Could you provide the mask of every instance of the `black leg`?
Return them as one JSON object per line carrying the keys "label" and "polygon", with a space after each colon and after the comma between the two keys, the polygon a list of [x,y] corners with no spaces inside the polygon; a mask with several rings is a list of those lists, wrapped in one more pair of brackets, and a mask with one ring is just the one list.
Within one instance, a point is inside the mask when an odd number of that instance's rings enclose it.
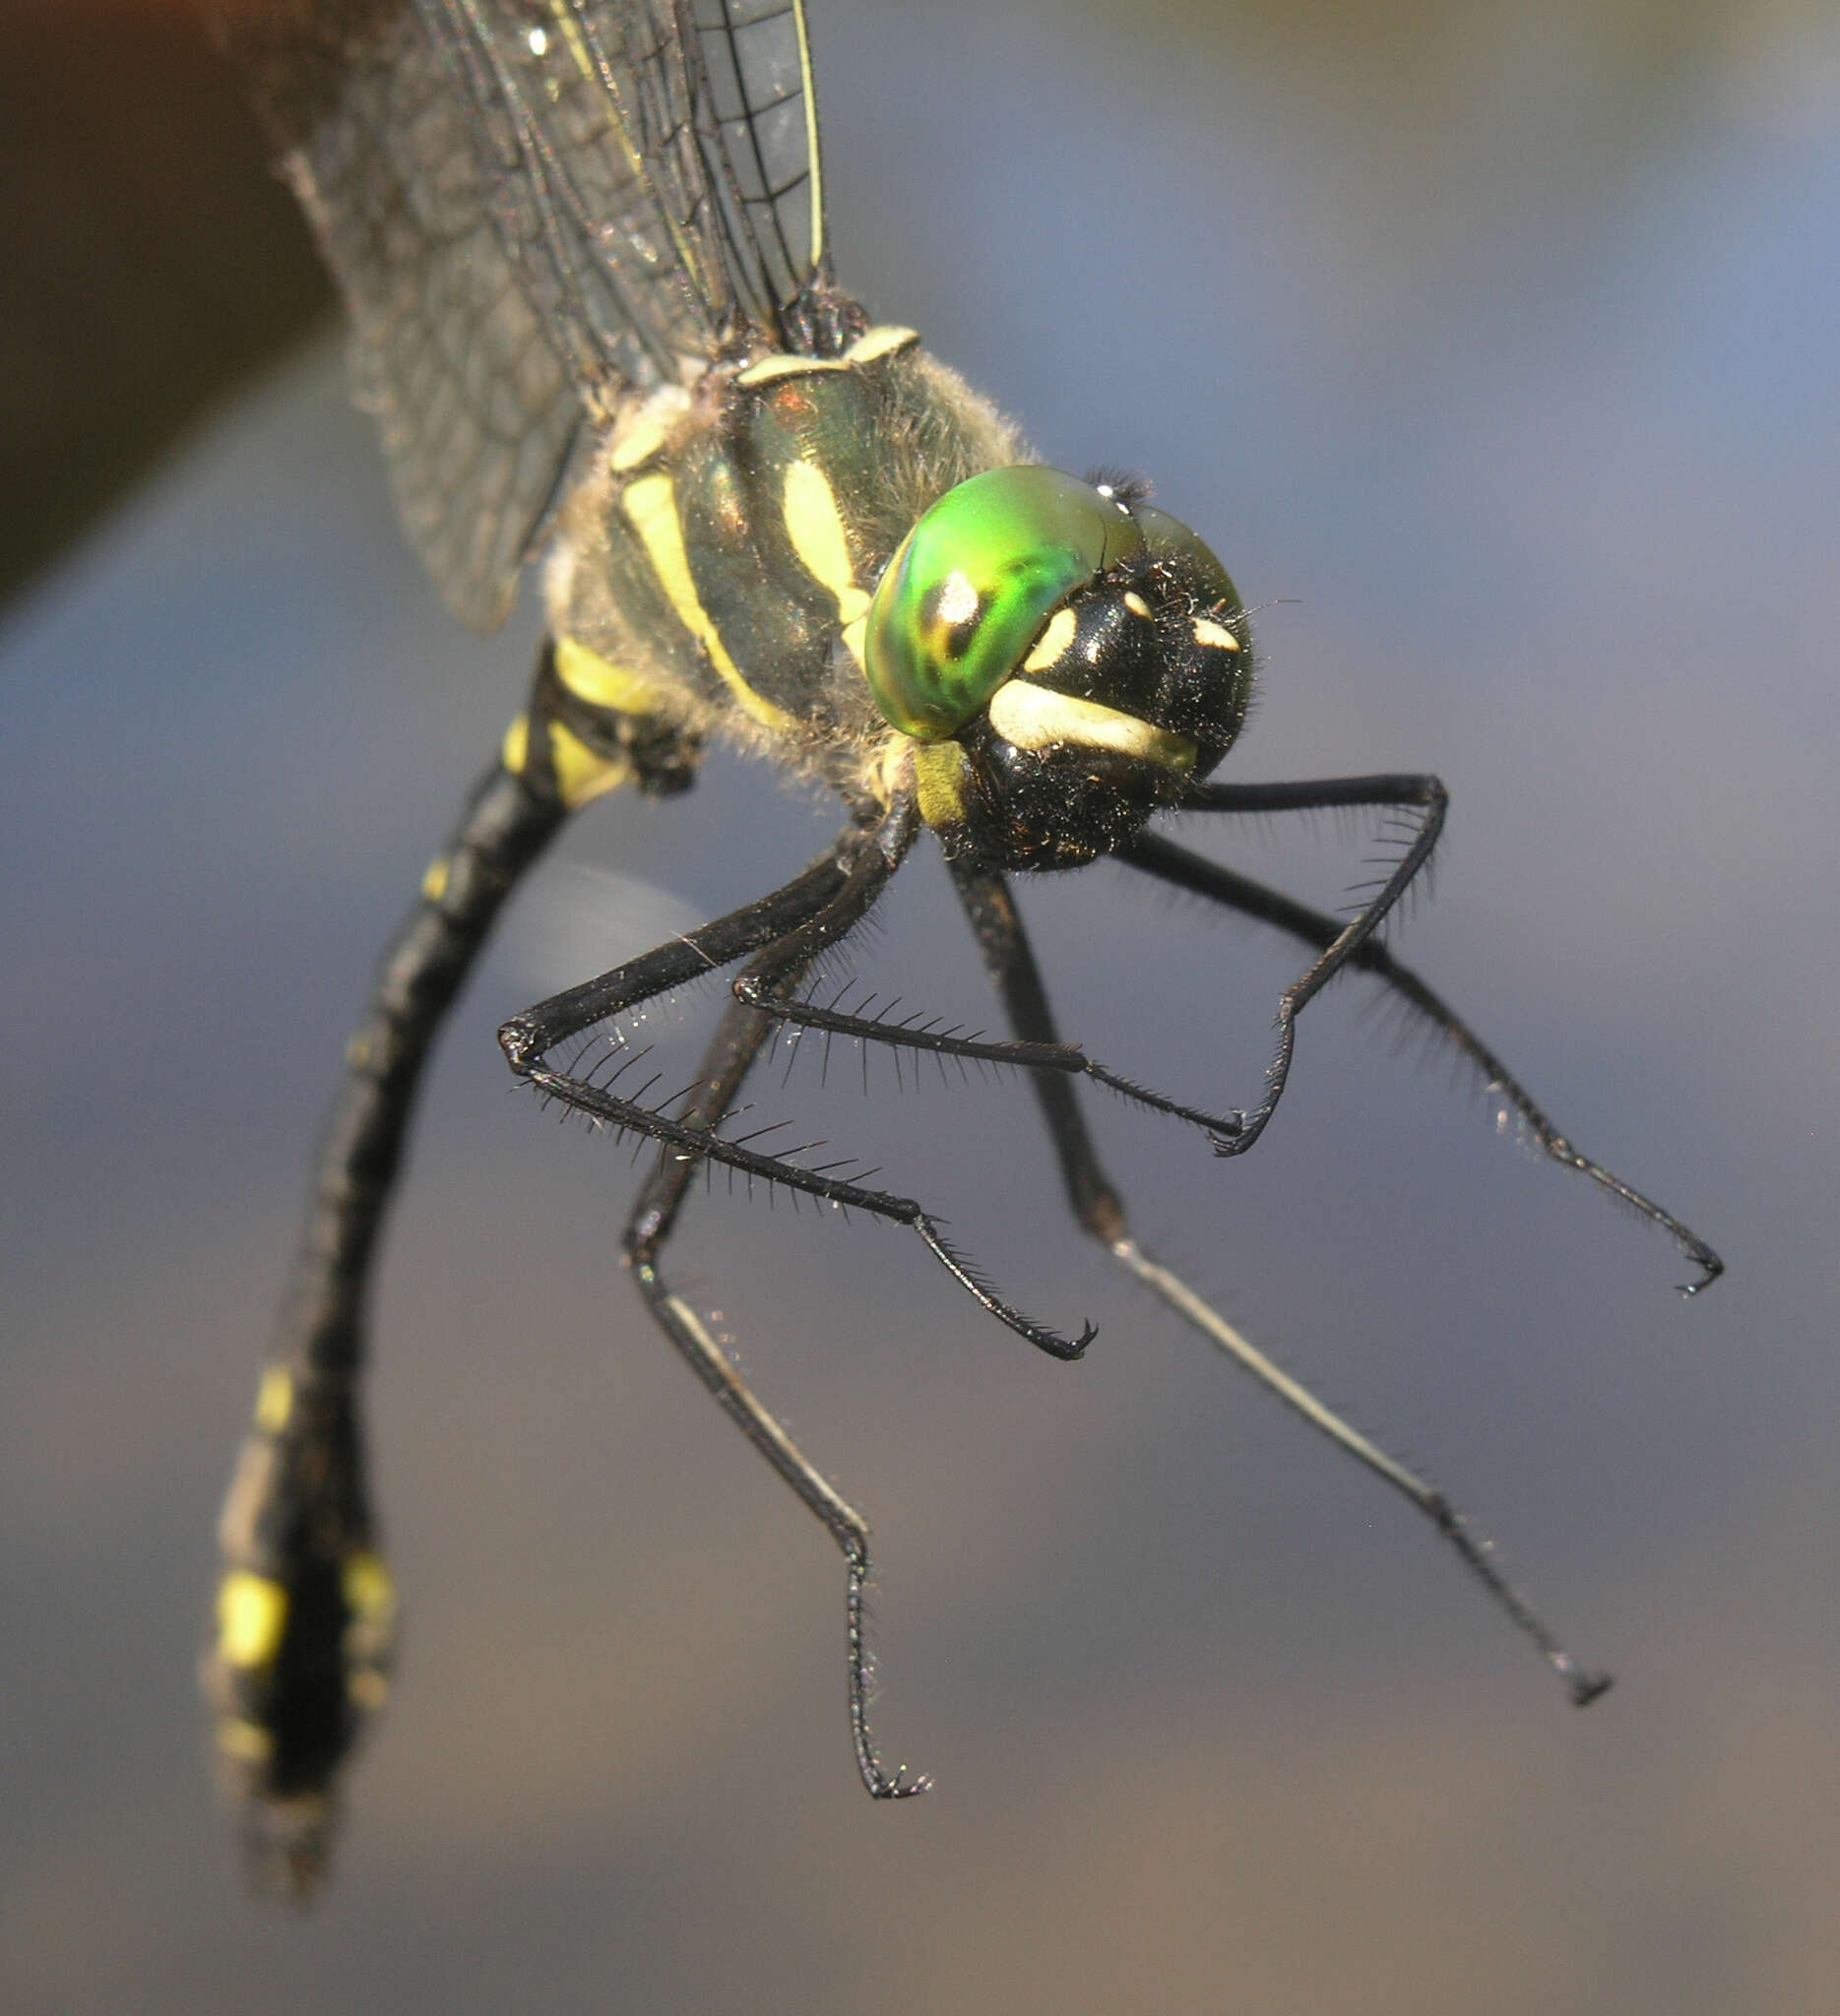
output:
{"label": "black leg", "polygon": [[[657,1141],[664,1149],[728,1166],[751,1177],[909,1227],[984,1310],[1051,1356],[1076,1359],[1093,1340],[1090,1326],[1075,1340],[1028,1318],[995,1292],[952,1247],[919,1201],[872,1189],[793,1159],[803,1150],[766,1153],[628,1097],[575,1069],[557,1069],[546,1060],[555,1048],[594,1025],[757,950],[771,971],[800,973],[822,949],[839,941],[867,914],[912,842],[917,822],[911,805],[900,803],[873,829],[853,829],[793,883],[618,970],[537,1005],[501,1028],[500,1040],[512,1069],[544,1094],[601,1124]],[[779,1015],[737,1003],[769,1028]]]}
{"label": "black leg", "polygon": [[1430,775],[1389,775],[1259,785],[1206,785],[1195,788],[1177,809],[1234,813],[1317,809],[1377,805],[1419,808],[1423,816],[1391,872],[1378,883],[1370,900],[1340,928],[1318,958],[1281,997],[1277,1018],[1280,1039],[1267,1074],[1265,1095],[1256,1107],[1235,1112],[1225,1126],[1215,1129],[1215,1153],[1225,1156],[1241,1155],[1255,1144],[1282,1100],[1295,1047],[1295,1022],[1299,1013],[1373,935],[1430,859],[1446,816],[1448,797],[1442,783]]}
{"label": "black leg", "polygon": [[[666,1145],[633,1210],[623,1237],[626,1255],[648,1308],[672,1345],[730,1419],[833,1538],[847,1563],[847,1680],[849,1715],[858,1769],[871,1797],[900,1798],[927,1790],[929,1779],[898,1767],[890,1773],[878,1755],[869,1728],[870,1660],[864,1634],[864,1592],[870,1573],[867,1525],[801,1453],[778,1420],[761,1405],[695,1313],[671,1292],[659,1270],[659,1260],[703,1159],[673,1143]],[[704,1060],[701,1077],[680,1122],[690,1134],[712,1137],[729,1112],[775,1023],[739,1002],[731,1003]]]}
{"label": "black leg", "polygon": [[[1492,1096],[1513,1112],[1520,1127],[1554,1162],[1585,1176],[1671,1235],[1701,1275],[1696,1281],[1681,1285],[1681,1293],[1690,1297],[1709,1286],[1725,1269],[1718,1254],[1671,1213],[1581,1153],[1561,1134],[1502,1062],[1417,974],[1395,961],[1381,940],[1368,936],[1349,951],[1346,964],[1376,976],[1475,1068]],[[1145,832],[1118,850],[1118,859],[1158,880],[1265,922],[1327,954],[1344,934],[1345,923],[1181,848],[1162,836]]]}
{"label": "black leg", "polygon": [[[1518,1629],[1528,1636],[1564,1682],[1573,1703],[1583,1706],[1610,1686],[1610,1676],[1584,1669],[1535,1614],[1494,1567],[1488,1544],[1476,1538],[1441,1492],[1373,1444],[1273,1362],[1171,1271],[1146,1254],[1129,1234],[1121,1202],[1103,1172],[1067,1080],[1039,1074],[1033,1080],[1076,1218],[1121,1266],[1209,1343],[1248,1372],[1319,1432],[1403,1495],[1433,1524]],[[949,867],[978,941],[988,973],[1019,1038],[1032,1042],[1055,1041],[1051,1011],[1008,885],[1001,876],[955,859]]]}
{"label": "black leg", "polygon": [[1189,811],[1259,812],[1379,804],[1418,807],[1425,813],[1400,858],[1357,916],[1338,928],[1318,959],[1282,997],[1277,1018],[1281,1036],[1258,1106],[1217,1113],[1168,1097],[1110,1069],[1076,1045],[1059,1042],[992,1042],[911,1021],[898,1024],[798,1000],[765,959],[734,984],[738,996],[792,1024],[897,1047],[1092,1079],[1144,1107],[1203,1127],[1221,1156],[1242,1155],[1258,1140],[1282,1098],[1294,1049],[1294,1022],[1303,1006],[1367,943],[1429,860],[1444,820],[1447,798],[1440,782],[1430,777],[1388,775],[1287,785],[1199,786],[1176,808]]}
{"label": "black leg", "polygon": [[364,1464],[360,1394],[371,1273],[428,1051],[509,894],[581,801],[629,779],[654,792],[680,789],[692,773],[696,746],[662,724],[633,716],[576,720],[545,645],[525,714],[424,879],[420,899],[385,955],[364,1017],[346,1047],[346,1071],[319,1150],[309,1210],[259,1398],[222,1513],[219,1631],[204,1671],[227,1773],[243,1803],[250,1875],[260,1886],[304,1898],[322,1876],[335,1810],[335,1780],[365,1720],[386,1696],[396,1602],[377,1544]]}

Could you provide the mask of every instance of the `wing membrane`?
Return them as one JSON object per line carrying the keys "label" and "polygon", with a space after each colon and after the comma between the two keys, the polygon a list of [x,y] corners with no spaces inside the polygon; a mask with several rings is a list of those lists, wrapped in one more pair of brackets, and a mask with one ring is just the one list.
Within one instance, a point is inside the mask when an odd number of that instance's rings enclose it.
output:
{"label": "wing membrane", "polygon": [[757,339],[798,346],[804,323],[787,313],[822,265],[822,209],[803,0],[238,0],[231,25],[298,193],[352,311],[354,382],[379,424],[404,521],[448,602],[474,628],[492,628],[510,609],[518,576],[601,421],[621,399],[680,375],[691,361]]}

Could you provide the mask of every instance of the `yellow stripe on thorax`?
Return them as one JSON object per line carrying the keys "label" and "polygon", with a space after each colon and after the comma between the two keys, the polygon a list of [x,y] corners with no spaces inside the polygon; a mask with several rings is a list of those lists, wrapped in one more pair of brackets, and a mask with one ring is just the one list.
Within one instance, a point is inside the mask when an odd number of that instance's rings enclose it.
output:
{"label": "yellow stripe on thorax", "polygon": [[844,525],[830,481],[814,464],[801,460],[786,466],[782,506],[789,538],[803,567],[834,597],[847,643],[857,660],[870,598],[857,583]]}
{"label": "yellow stripe on thorax", "polygon": [[716,670],[747,715],[779,734],[795,732],[796,722],[750,686],[729,654],[714,623],[700,602],[691,571],[676,507],[673,478],[666,472],[638,477],[623,493],[622,508],[640,537],[661,584],[680,622],[702,645]]}
{"label": "yellow stripe on thorax", "polygon": [[855,364],[867,363],[917,345],[920,339],[916,330],[896,325],[874,325],[850,345],[845,353],[845,361]]}
{"label": "yellow stripe on thorax", "polygon": [[776,352],[765,357],[737,373],[733,382],[738,386],[754,387],[788,377],[822,372],[848,371],[852,366],[841,358],[827,359],[793,353]]}
{"label": "yellow stripe on thorax", "polygon": [[853,342],[839,358],[824,358],[790,352],[774,352],[737,372],[733,382],[740,387],[755,387],[790,377],[822,372],[844,371],[875,361],[919,344],[917,331],[897,325],[875,325]]}

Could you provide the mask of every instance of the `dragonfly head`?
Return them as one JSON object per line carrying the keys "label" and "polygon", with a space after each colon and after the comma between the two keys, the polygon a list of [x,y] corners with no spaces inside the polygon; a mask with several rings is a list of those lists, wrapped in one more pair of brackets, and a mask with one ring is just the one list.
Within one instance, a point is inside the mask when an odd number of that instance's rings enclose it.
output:
{"label": "dragonfly head", "polygon": [[1119,845],[1218,764],[1243,724],[1252,685],[1252,656],[1241,604],[1226,570],[1198,537],[1128,485],[1091,482],[1032,465],[989,472],[957,485],[922,515],[889,564],[870,605],[863,647],[867,679],[885,720],[915,741],[921,811],[949,849],[974,850],[996,866],[1039,869],[1080,865]]}

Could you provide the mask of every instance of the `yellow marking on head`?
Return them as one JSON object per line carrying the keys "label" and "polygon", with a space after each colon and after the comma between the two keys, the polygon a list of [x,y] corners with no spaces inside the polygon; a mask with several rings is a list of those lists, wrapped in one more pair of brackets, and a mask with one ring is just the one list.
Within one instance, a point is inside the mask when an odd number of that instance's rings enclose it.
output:
{"label": "yellow marking on head", "polygon": [[1030,672],[1046,670],[1058,663],[1074,643],[1077,630],[1077,619],[1072,609],[1063,607],[1053,615],[1034,648],[1024,662],[1023,670]]}
{"label": "yellow marking on head", "polygon": [[529,715],[520,713],[508,726],[501,747],[500,760],[504,769],[514,775],[522,775],[529,755]]}
{"label": "yellow marking on head", "polygon": [[288,1612],[288,1595],[280,1583],[244,1570],[233,1570],[224,1576],[218,1591],[219,1656],[228,1667],[253,1668],[270,1665],[279,1653]]}
{"label": "yellow marking on head", "polygon": [[1182,775],[1193,770],[1199,753],[1195,740],[1091,701],[1051,691],[1022,678],[1012,678],[994,693],[987,709],[992,726],[1017,747],[1037,751],[1065,746],[1103,749],[1150,762]]}
{"label": "yellow marking on head", "polygon": [[920,340],[918,332],[908,328],[892,325],[875,325],[848,346],[844,353],[845,360],[852,364],[864,364],[917,345]]}
{"label": "yellow marking on head", "polygon": [[1193,622],[1193,635],[1196,643],[1206,648],[1222,649],[1237,652],[1243,648],[1239,639],[1229,629],[1206,618],[1199,618]]}
{"label": "yellow marking on head", "polygon": [[551,722],[548,730],[558,795],[565,807],[571,811],[629,781],[632,767],[623,754],[609,755],[589,746],[563,723]]}
{"label": "yellow marking on head", "polygon": [[273,1755],[276,1740],[271,1732],[257,1725],[241,1719],[226,1719],[219,1723],[216,1730],[216,1744],[222,1753],[242,1762],[257,1763],[267,1762]]}
{"label": "yellow marking on head", "polygon": [[553,661],[558,679],[575,696],[591,705],[644,716],[658,712],[662,702],[657,690],[639,676],[620,667],[574,639],[566,636],[555,639]]}
{"label": "yellow marking on head", "polygon": [[865,666],[866,610],[863,615],[844,626],[842,633],[843,642],[858,668]]}
{"label": "yellow marking on head", "polygon": [[1124,606],[1132,613],[1146,620],[1151,618],[1152,612],[1149,605],[1141,596],[1134,591],[1127,591],[1122,598]]}
{"label": "yellow marking on head", "polygon": [[348,1069],[356,1072],[367,1070],[371,1057],[371,1045],[369,1037],[359,1032],[349,1039],[345,1050],[345,1059]]}
{"label": "yellow marking on head", "polygon": [[255,1426],[266,1434],[275,1435],[285,1428],[292,1413],[294,1397],[294,1382],[288,1369],[280,1365],[270,1365],[263,1372],[254,1411]]}
{"label": "yellow marking on head", "polygon": [[748,684],[726,650],[716,626],[701,604],[692,576],[676,507],[673,480],[667,473],[638,477],[623,493],[622,508],[639,535],[658,577],[681,623],[702,645],[716,670],[748,716],[779,734],[795,732],[798,724]]}
{"label": "yellow marking on head", "polygon": [[773,353],[737,373],[733,381],[737,386],[754,387],[789,377],[813,373],[845,371],[852,367],[841,359],[826,359],[791,353]]}
{"label": "yellow marking on head", "polygon": [[964,751],[955,740],[914,744],[914,765],[919,805],[922,819],[930,827],[960,825],[966,821],[965,785],[970,767]]}
{"label": "yellow marking on head", "polygon": [[803,567],[836,598],[840,622],[847,626],[865,620],[871,598],[857,585],[845,529],[830,481],[814,464],[801,460],[786,466],[782,506],[789,537]]}
{"label": "yellow marking on head", "polygon": [[356,1617],[367,1623],[389,1623],[394,1617],[397,1606],[396,1588],[389,1567],[377,1553],[360,1549],[347,1556],[341,1568],[341,1586],[348,1606]]}
{"label": "yellow marking on head", "polygon": [[441,855],[431,860],[421,881],[420,892],[423,900],[430,904],[438,904],[446,893],[451,873],[451,862],[447,856]]}

